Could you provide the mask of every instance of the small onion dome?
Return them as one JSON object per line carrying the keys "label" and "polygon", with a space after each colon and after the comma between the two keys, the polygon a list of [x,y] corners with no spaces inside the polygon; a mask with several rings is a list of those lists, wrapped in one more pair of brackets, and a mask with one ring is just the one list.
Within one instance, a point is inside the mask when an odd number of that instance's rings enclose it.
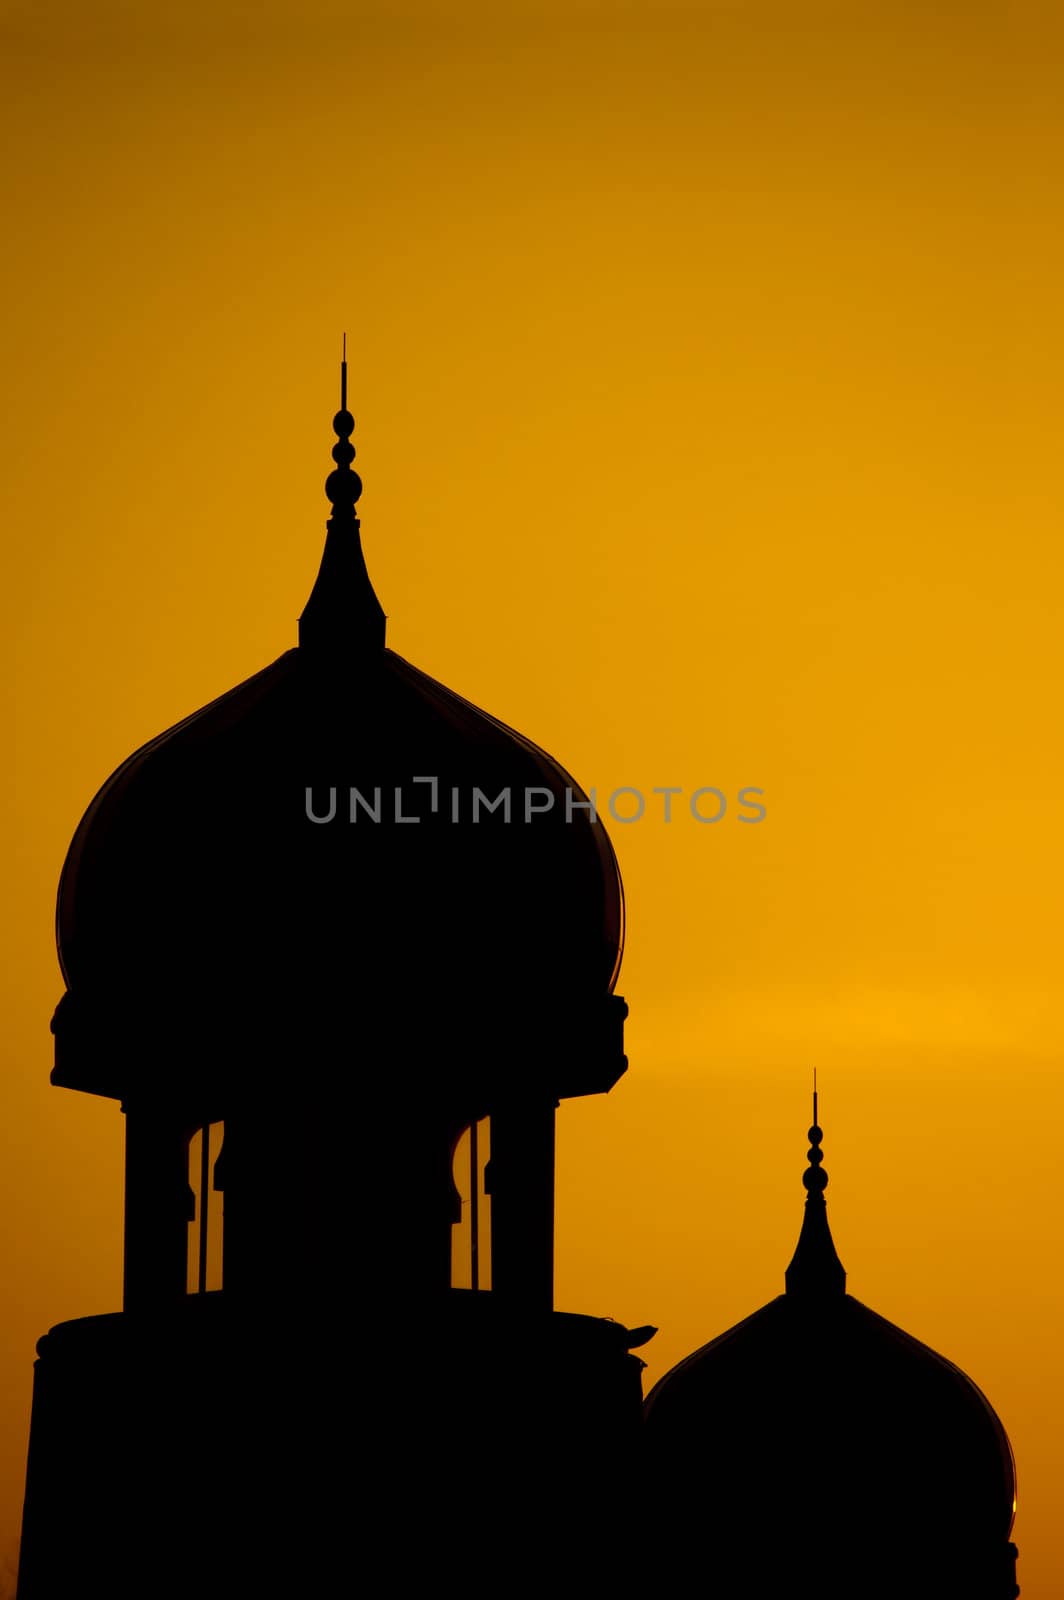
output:
{"label": "small onion dome", "polygon": [[362,485],[350,468],[352,418],[342,405],[328,490],[334,506],[321,570],[301,622],[300,646],[137,750],[103,785],[77,829],[61,876],[57,941],[68,992],[56,1013],[57,1083],[123,1097],[147,1075],[171,1072],[177,1087],[191,1075],[265,1071],[270,1059],[317,1058],[348,1074],[405,1050],[423,1081],[485,1084],[529,1061],[555,1095],[608,1086],[624,1068],[619,1041],[624,1002],[611,997],[623,942],[623,896],[617,864],[606,830],[567,771],[538,746],[384,647],[384,617],[365,570],[354,506]]}
{"label": "small onion dome", "polygon": [[848,1294],[823,1211],[820,1133],[814,1114],[806,1222],[783,1294],[679,1363],[656,1384],[645,1403],[652,1560],[682,1570],[695,1560],[706,1593],[903,1597],[907,1600],[1014,1600],[1016,1548],[1009,1541],[1015,1507],[1015,1472],[1008,1436],[984,1394],[958,1367]]}

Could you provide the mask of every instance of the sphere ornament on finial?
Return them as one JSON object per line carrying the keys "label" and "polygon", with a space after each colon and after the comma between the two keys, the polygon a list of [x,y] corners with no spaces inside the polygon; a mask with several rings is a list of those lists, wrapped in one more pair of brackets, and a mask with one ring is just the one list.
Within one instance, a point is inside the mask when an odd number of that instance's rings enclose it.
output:
{"label": "sphere ornament on finial", "polygon": [[828,1175],[822,1170],[823,1154],[820,1148],[823,1137],[822,1131],[815,1121],[808,1131],[810,1146],[807,1158],[810,1164],[803,1176],[802,1182],[807,1192],[816,1192],[823,1193],[828,1183]]}
{"label": "sphere ornament on finial", "polygon": [[350,469],[357,453],[351,439],[356,420],[347,408],[347,381],[346,334],[344,334],[341,367],[341,406],[333,419],[333,428],[338,440],[331,453],[337,466],[327,479],[325,487],[327,497],[336,511],[353,515],[353,509],[361,495],[363,486],[359,474]]}

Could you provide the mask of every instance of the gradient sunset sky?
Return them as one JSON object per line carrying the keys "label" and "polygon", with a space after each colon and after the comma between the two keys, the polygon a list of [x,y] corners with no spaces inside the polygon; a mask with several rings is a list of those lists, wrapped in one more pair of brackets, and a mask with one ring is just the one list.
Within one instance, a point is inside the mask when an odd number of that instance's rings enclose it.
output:
{"label": "gradient sunset sky", "polygon": [[[1025,1600],[1064,1594],[1058,1511],[1064,1498],[1064,1076],[1064,759],[1061,748],[1064,473],[1064,14],[1052,4],[720,3],[195,1],[158,12],[132,0],[0,6],[6,150],[3,437],[7,873],[0,1182],[0,1561],[15,1562],[35,1340],[57,1321],[120,1306],[122,1120],[116,1105],[50,1088],[54,892],[69,837],[98,786],[130,750],[288,649],[320,556],[341,330],[347,330],[364,542],[395,650],[552,751],[585,787],[764,789],[765,822],[698,824],[685,808],[610,827],[628,892],[629,1073],[609,1096],[564,1105],[559,1115],[558,1306],[657,1326],[646,1380],[780,1291],[800,1222],[812,1067],[819,1070],[831,1223],[853,1294],[963,1366],[1000,1412],[1018,1457],[1020,1574]],[[447,934],[446,906],[426,910],[423,960]]]}

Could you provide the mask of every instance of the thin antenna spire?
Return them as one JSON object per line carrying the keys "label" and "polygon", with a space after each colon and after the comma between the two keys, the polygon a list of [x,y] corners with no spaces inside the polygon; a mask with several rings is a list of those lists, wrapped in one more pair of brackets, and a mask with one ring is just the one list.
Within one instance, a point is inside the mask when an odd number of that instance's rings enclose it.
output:
{"label": "thin antenna spire", "polygon": [[346,347],[346,332],[344,332],[342,338],[341,383],[341,411],[346,411],[347,407],[347,370]]}
{"label": "thin antenna spire", "polygon": [[814,1066],[813,1071],[813,1114],[812,1121],[814,1126],[818,1126],[818,1103],[817,1080],[817,1070]]}

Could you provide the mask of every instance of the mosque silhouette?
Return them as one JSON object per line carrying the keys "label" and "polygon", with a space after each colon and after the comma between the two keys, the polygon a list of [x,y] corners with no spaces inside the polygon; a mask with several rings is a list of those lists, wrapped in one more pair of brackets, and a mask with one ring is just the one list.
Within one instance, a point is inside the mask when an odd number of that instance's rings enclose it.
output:
{"label": "mosque silhouette", "polygon": [[18,1593],[20,1600],[61,1600],[90,1591],[114,1597],[450,1593],[508,1597],[526,1592],[993,1600],[1015,1597],[1014,1470],[1008,1439],[988,1400],[958,1368],[852,1298],[828,1228],[815,1097],[804,1218],[783,1294],[679,1364],[642,1400],[640,1348],[656,1331],[553,1310],[554,1120],[560,1099],[611,1091],[624,1072],[624,1000],[614,992],[623,942],[623,890],[612,846],[585,793],[552,756],[385,648],[385,619],[362,558],[344,362],[327,494],[333,508],[319,574],[300,620],[298,647],[133,753],[93,799],[71,843],[58,892],[58,943],[66,990],[54,1016],[56,1085],[118,1100],[126,1118],[124,1310],[57,1325],[38,1343]]}

